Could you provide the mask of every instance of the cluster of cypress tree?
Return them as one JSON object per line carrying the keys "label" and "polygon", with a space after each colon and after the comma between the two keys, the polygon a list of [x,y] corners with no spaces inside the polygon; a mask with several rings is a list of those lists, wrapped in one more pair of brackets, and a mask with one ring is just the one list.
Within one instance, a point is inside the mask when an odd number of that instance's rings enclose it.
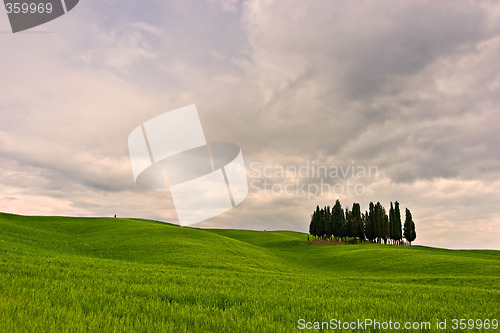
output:
{"label": "cluster of cypress tree", "polygon": [[338,199],[333,207],[327,206],[323,208],[317,206],[311,217],[311,222],[309,228],[309,233],[317,238],[326,239],[333,239],[339,241],[345,241],[348,239],[356,239],[362,242],[367,240],[371,242],[397,244],[404,244],[403,237],[410,243],[416,239],[415,223],[413,222],[410,210],[406,207],[406,216],[402,233],[401,215],[398,201],[390,204],[389,215],[387,215],[385,208],[378,202],[374,204],[370,202],[368,211],[362,214],[358,203],[354,203],[351,211],[349,208],[343,209]]}

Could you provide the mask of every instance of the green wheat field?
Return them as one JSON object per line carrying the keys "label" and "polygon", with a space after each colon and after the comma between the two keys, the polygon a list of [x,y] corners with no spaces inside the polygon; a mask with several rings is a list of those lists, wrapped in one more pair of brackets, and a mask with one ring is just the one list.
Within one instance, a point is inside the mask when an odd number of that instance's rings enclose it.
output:
{"label": "green wheat field", "polygon": [[[148,220],[112,218],[33,217],[0,213],[0,332],[299,332],[299,322],[329,322],[333,319],[349,322],[369,318],[382,322],[431,322],[431,331],[462,332],[470,330],[451,329],[453,319],[498,320],[500,312],[500,251],[474,250],[448,250],[428,247],[369,244],[323,246],[308,244],[306,234],[288,231],[206,230],[183,227]],[[447,330],[436,330],[436,320],[447,321]],[[387,331],[373,327],[365,327],[364,332]],[[493,332],[497,330],[474,327],[473,331]],[[329,330],[322,331],[360,331],[356,329]],[[411,329],[416,332],[429,329]]]}

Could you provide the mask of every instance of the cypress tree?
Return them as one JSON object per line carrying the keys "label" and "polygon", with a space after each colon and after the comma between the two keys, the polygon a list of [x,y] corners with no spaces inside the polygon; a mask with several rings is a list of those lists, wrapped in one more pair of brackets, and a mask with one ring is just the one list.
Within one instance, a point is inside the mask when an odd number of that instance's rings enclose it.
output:
{"label": "cypress tree", "polygon": [[340,238],[344,237],[345,227],[345,223],[344,212],[341,205],[339,200],[337,199],[335,204],[332,209],[333,234],[335,238]]}
{"label": "cypress tree", "polygon": [[416,234],[415,225],[412,219],[412,215],[409,209],[407,207],[406,209],[406,214],[404,226],[404,238],[410,243],[416,239]]}
{"label": "cypress tree", "polygon": [[341,240],[346,238],[347,236],[346,224],[346,220],[343,208],[341,211],[341,223],[340,234]]}
{"label": "cypress tree", "polygon": [[366,212],[362,215],[363,226],[364,236],[367,241],[368,239],[367,232],[369,221],[368,223],[369,215],[368,211],[364,211]]}
{"label": "cypress tree", "polygon": [[320,208],[320,212],[318,220],[318,224],[319,236],[323,239],[325,238],[325,234],[326,232],[325,228],[326,228],[325,220],[324,215],[325,217],[325,211],[323,207],[321,210]]}
{"label": "cypress tree", "polygon": [[350,238],[353,237],[355,237],[354,226],[353,214],[352,213],[347,207],[345,211],[346,227],[346,236]]}
{"label": "cypress tree", "polygon": [[411,225],[412,229],[411,227],[410,244],[411,246],[411,242],[413,242],[416,238],[416,230],[414,221],[412,219]]}
{"label": "cypress tree", "polygon": [[354,223],[354,230],[355,238],[356,236],[359,240],[364,241],[365,237],[364,236],[364,228],[363,221],[361,215],[360,207],[359,203],[353,203],[352,212],[353,219]]}
{"label": "cypress tree", "polygon": [[309,233],[315,237],[315,239],[318,235],[318,224],[319,220],[320,210],[319,206],[317,206],[311,217],[311,220],[309,228]]}
{"label": "cypress tree", "polygon": [[322,208],[321,210],[318,205],[317,207],[315,219],[315,236],[319,238],[323,238],[324,234],[324,229],[323,218],[322,216],[324,212]]}
{"label": "cypress tree", "polygon": [[383,216],[383,224],[382,237],[384,241],[384,244],[387,244],[387,241],[389,237],[390,231],[389,218],[385,210],[385,208],[382,208]]}
{"label": "cypress tree", "polygon": [[375,237],[376,238],[378,243],[380,243],[382,238],[383,238],[383,234],[384,214],[384,210],[379,201],[375,206],[375,217],[374,221]]}
{"label": "cypress tree", "polygon": [[394,227],[395,239],[396,240],[399,245],[402,239],[402,231],[401,216],[400,211],[399,204],[396,200],[394,211],[395,223]]}
{"label": "cypress tree", "polygon": [[375,232],[375,221],[374,223],[375,217],[375,207],[373,203],[374,202],[370,202],[369,207],[369,213],[368,211],[365,215],[366,223],[366,238],[372,242],[374,241],[376,237]]}
{"label": "cypress tree", "polygon": [[395,225],[395,216],[394,211],[393,204],[391,201],[390,205],[389,214],[389,237],[392,242],[394,242],[396,237],[395,234],[396,230]]}
{"label": "cypress tree", "polygon": [[324,210],[323,221],[325,233],[325,237],[329,239],[333,236],[333,226],[331,218],[330,206],[326,206]]}

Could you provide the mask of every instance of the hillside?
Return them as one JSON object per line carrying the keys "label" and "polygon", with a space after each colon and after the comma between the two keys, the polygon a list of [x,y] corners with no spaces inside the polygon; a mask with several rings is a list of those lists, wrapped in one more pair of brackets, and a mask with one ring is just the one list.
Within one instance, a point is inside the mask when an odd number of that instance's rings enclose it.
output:
{"label": "hillside", "polygon": [[255,231],[216,229],[205,230],[182,227],[148,220],[112,218],[32,217],[1,213],[0,218],[0,331],[113,331],[223,331],[288,332],[297,330],[298,319],[326,321],[335,318],[343,321],[370,318],[397,321],[431,321],[433,328],[437,319],[450,321],[454,318],[489,319],[499,318],[500,290],[500,251],[458,251],[423,247],[389,246],[374,244],[335,246],[316,246],[308,244],[306,234],[287,231]]}

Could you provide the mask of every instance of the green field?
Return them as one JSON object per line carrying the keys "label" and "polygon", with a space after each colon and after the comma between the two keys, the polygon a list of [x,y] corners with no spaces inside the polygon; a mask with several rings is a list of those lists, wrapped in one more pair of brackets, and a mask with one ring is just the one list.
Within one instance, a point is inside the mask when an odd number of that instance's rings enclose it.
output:
{"label": "green field", "polygon": [[[439,332],[463,332],[468,330],[452,330],[452,319],[500,319],[500,251],[449,250],[416,246],[396,246],[372,244],[321,246],[307,244],[307,234],[287,231],[205,230],[182,227],[148,220],[100,218],[36,217],[0,214],[0,332],[83,332],[87,331],[104,332],[297,332],[300,318],[306,322],[338,320],[345,321],[372,319],[382,322],[430,322],[435,332],[436,319],[447,320],[447,329]],[[366,332],[387,330],[364,327]],[[471,331],[500,331],[482,328]],[[346,329],[341,332],[359,331]]]}

